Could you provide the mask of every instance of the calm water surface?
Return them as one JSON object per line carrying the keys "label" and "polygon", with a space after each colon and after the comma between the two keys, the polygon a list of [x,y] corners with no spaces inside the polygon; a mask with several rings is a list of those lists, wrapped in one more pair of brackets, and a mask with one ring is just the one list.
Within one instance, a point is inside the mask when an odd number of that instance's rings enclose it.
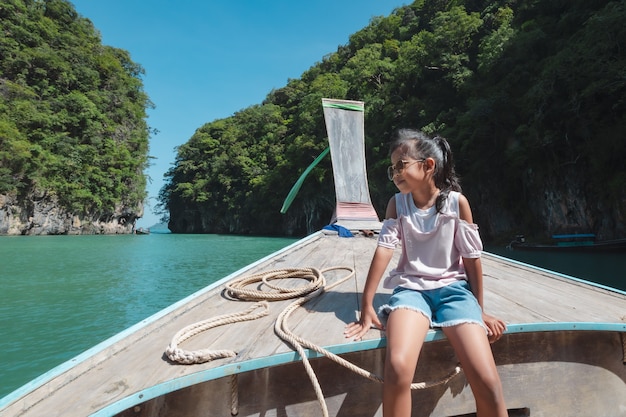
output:
{"label": "calm water surface", "polygon": [[[153,233],[149,235],[0,237],[0,351],[3,355],[0,365],[0,398],[42,374],[190,294],[271,253],[292,243],[296,239],[210,235],[182,235]],[[504,248],[486,247],[488,251],[583,279],[626,290],[626,256],[622,254],[563,254],[509,251]]]}
{"label": "calm water surface", "polygon": [[0,365],[0,399],[29,381],[175,302],[249,264],[292,243],[296,239],[210,235],[152,234],[147,235],[87,236],[40,236],[0,237],[0,351],[3,355]]}
{"label": "calm water surface", "polygon": [[503,247],[491,247],[487,246],[485,250],[492,253],[522,262],[537,266],[571,276],[626,291],[626,253],[602,253],[531,251],[510,250]]}

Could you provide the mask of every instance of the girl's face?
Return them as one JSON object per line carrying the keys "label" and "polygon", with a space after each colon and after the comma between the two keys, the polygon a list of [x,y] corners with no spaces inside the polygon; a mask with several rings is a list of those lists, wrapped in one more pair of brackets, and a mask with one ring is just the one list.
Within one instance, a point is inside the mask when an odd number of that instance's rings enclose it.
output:
{"label": "girl's face", "polygon": [[396,149],[391,155],[391,166],[388,171],[389,175],[400,192],[405,193],[409,192],[426,178],[425,166],[428,160],[424,159],[415,159],[404,154],[401,149]]}

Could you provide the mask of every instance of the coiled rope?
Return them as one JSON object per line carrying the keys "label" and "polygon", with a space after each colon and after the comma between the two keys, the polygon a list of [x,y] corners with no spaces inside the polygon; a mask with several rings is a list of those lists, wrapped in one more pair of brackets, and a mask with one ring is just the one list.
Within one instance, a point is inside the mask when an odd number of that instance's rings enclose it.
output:
{"label": "coiled rope", "polygon": [[[200,363],[216,359],[237,356],[232,350],[213,350],[183,351],[178,345],[193,336],[210,328],[221,325],[259,318],[268,314],[268,301],[283,300],[300,297],[284,309],[277,318],[274,326],[275,332],[281,339],[292,346],[300,356],[314,389],[324,417],[328,417],[328,411],[321,387],[307,356],[305,348],[321,354],[340,365],[362,376],[379,383],[384,382],[381,377],[359,367],[329,351],[294,334],[289,327],[288,320],[292,313],[308,301],[341,284],[354,276],[355,272],[353,268],[340,266],[318,270],[314,268],[289,268],[272,270],[244,277],[227,284],[225,290],[228,295],[239,300],[259,301],[243,312],[223,315],[188,326],[177,333],[166,350],[167,356],[173,361],[184,364]],[[451,372],[438,381],[412,383],[410,389],[425,389],[446,383],[462,371],[458,364]],[[297,278],[309,281],[308,285],[292,288],[285,288],[271,282],[288,278]],[[323,273],[333,270],[348,270],[349,274],[330,285],[326,285],[326,280]],[[231,412],[234,416],[238,413],[237,394],[237,381],[235,377],[231,381]],[[255,290],[246,288],[255,283],[262,283],[273,290],[271,291]],[[263,307],[262,312],[252,313],[257,309]]]}
{"label": "coiled rope", "polygon": [[[314,268],[286,268],[271,270],[241,278],[233,281],[225,286],[227,294],[237,299],[250,301],[261,300],[268,300],[270,301],[292,299],[311,293],[321,288],[325,285],[325,280],[322,272],[337,268],[331,268],[321,271]],[[274,281],[289,278],[303,279],[310,281],[307,285],[291,288],[284,288],[271,282]],[[253,290],[248,288],[251,284],[262,283],[274,291]]]}

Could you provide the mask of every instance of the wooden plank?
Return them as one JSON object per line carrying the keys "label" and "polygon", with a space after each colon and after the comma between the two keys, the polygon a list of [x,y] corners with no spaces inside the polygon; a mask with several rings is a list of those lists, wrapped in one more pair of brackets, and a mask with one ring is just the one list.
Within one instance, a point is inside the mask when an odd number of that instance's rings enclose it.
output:
{"label": "wooden plank", "polygon": [[[509,305],[504,301],[500,303],[502,309],[514,308],[514,311],[500,311],[505,315],[514,316],[517,321],[521,318],[517,316],[522,310],[531,311],[535,320],[552,321],[601,321],[617,322],[624,321],[625,302],[626,298],[618,293],[614,293],[592,286],[526,267],[503,263],[487,256],[484,261],[486,291],[498,294],[504,300],[509,299]],[[603,299],[603,303],[598,303],[599,296]]]}

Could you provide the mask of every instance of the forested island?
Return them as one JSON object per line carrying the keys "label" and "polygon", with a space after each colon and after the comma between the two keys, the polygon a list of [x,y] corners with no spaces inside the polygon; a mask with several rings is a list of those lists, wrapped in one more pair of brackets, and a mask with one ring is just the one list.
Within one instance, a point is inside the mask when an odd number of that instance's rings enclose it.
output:
{"label": "forested island", "polygon": [[[279,213],[285,197],[302,172],[327,146],[321,97],[365,101],[366,155],[372,201],[381,218],[394,186],[386,178],[388,140],[395,128],[410,127],[445,136],[451,142],[464,191],[470,200],[484,240],[507,239],[518,233],[543,237],[554,233],[593,232],[601,239],[625,237],[626,140],[626,4],[622,1],[558,0],[416,1],[387,15],[371,19],[370,24],[285,86],[269,92],[265,100],[223,119],[206,122],[178,151],[159,196],[161,210],[174,233],[225,233],[300,236],[323,227],[330,220],[335,203],[330,157],[323,160],[309,175],[286,215]],[[151,104],[141,80],[143,69],[123,50],[104,45],[90,21],[79,16],[67,0],[7,0],[0,8],[0,234],[128,232],[143,210],[150,129],[146,122],[146,110]]]}
{"label": "forested island", "polygon": [[3,0],[0,6],[0,234],[62,234],[131,233],[137,218],[142,216],[146,189],[145,169],[148,162],[148,145],[150,130],[146,122],[146,110],[152,104],[143,89],[142,67],[131,60],[128,51],[102,45],[100,35],[89,20],[78,15],[72,4],[64,0]]}

